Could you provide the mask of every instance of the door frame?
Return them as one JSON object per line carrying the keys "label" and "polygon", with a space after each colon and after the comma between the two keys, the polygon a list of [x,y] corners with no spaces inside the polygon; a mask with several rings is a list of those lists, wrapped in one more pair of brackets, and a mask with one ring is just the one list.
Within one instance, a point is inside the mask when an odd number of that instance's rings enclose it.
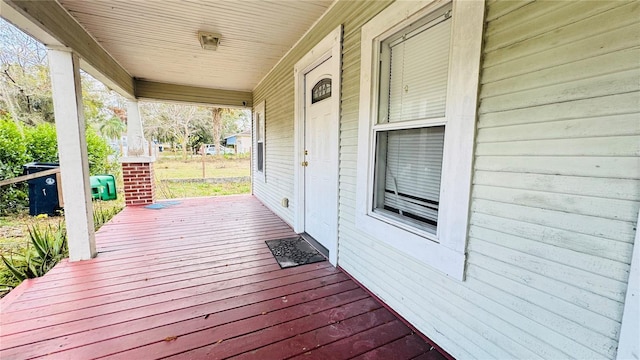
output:
{"label": "door frame", "polygon": [[339,25],[298,61],[294,67],[294,154],[294,202],[295,206],[294,223],[294,232],[299,233],[305,232],[305,184],[304,169],[301,165],[303,157],[305,139],[304,134],[305,108],[305,75],[317,66],[330,59],[331,63],[332,89],[332,109],[337,115],[336,123],[332,124],[338,141],[336,152],[335,166],[331,169],[332,175],[335,180],[335,217],[331,232],[333,240],[329,245],[329,260],[332,265],[337,266],[338,258],[338,223],[339,149],[340,98],[341,92],[341,58],[342,36],[342,25]]}

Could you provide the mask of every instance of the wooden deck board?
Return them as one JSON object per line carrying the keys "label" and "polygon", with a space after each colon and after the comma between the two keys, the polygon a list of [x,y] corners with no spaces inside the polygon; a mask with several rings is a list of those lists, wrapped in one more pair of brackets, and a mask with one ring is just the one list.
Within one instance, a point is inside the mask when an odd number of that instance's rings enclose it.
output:
{"label": "wooden deck board", "polygon": [[423,341],[420,337],[415,334],[411,334],[380,347],[374,349],[356,357],[353,359],[360,360],[389,359],[396,357],[406,358],[407,359],[416,357],[424,354],[430,350],[430,346]]}
{"label": "wooden deck board", "polygon": [[[102,305],[169,292],[173,292],[186,287],[202,286],[211,283],[219,283],[223,281],[239,280],[244,283],[249,283],[252,276],[256,276],[256,270],[265,272],[267,276],[271,272],[280,270],[278,266],[272,264],[267,266],[224,273],[217,275],[211,275],[205,274],[201,277],[188,278],[184,281],[174,281],[167,283],[150,284],[144,281],[124,284],[129,289],[121,289],[117,292],[113,292],[111,288],[105,287],[94,292],[90,291],[77,293],[65,294],[63,302],[59,301],[53,302],[57,306],[42,306],[42,300],[34,304],[34,307],[24,311],[11,312],[3,316],[2,324],[38,317],[51,316],[57,313],[62,313],[87,308],[91,308]],[[74,295],[82,303],[78,304],[73,299]],[[122,286],[113,286],[118,288]]]}
{"label": "wooden deck board", "polygon": [[281,270],[263,241],[294,236],[292,229],[251,196],[233,196],[216,198],[187,199],[161,210],[128,207],[97,233],[98,256],[93,260],[71,263],[63,261],[45,276],[21,285],[15,293],[0,301],[0,359],[44,358],[61,359],[86,359],[93,358],[144,359],[169,357],[195,359],[203,358],[276,359],[294,357],[334,359],[359,356],[363,359],[409,359],[421,356],[433,356],[429,346],[346,275],[325,262]]}
{"label": "wooden deck board", "polygon": [[[235,298],[239,301],[238,296],[269,289],[281,289],[287,285],[297,288],[309,286],[309,284],[328,284],[347,279],[343,274],[329,274],[323,273],[323,277],[314,279],[315,273],[309,272],[266,281],[262,281],[252,284],[235,286],[234,288],[222,288],[218,286],[211,286],[200,289],[191,289],[186,293],[171,292],[149,297],[133,299],[129,301],[111,304],[89,309],[85,309],[63,313],[52,317],[39,318],[35,321],[25,321],[8,325],[10,334],[2,336],[2,346],[16,346],[33,342],[90,330],[115,323],[125,322],[159,313],[163,313],[216,300]],[[27,331],[29,336],[24,336]]]}
{"label": "wooden deck board", "polygon": [[190,266],[176,267],[160,271],[138,270],[135,276],[122,276],[107,278],[97,276],[89,279],[79,279],[77,283],[69,285],[61,284],[57,287],[51,287],[43,286],[42,293],[32,295],[24,298],[11,309],[15,311],[25,307],[29,308],[37,306],[38,301],[42,306],[42,298],[49,298],[50,304],[64,302],[70,300],[77,300],[79,295],[85,298],[96,296],[102,296],[127,290],[133,288],[138,289],[145,287],[173,282],[185,282],[198,277],[211,276],[222,278],[226,275],[237,277],[253,274],[260,272],[280,270],[273,266],[271,259],[264,256],[244,258],[242,262],[229,261],[221,264],[203,264],[199,266]]}

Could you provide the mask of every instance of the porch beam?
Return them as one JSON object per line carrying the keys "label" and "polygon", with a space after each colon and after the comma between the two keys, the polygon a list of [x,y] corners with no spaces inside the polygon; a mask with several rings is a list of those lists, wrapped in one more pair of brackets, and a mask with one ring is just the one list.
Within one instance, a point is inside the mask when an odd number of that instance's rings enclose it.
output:
{"label": "porch beam", "polygon": [[[3,3],[1,15],[11,22],[17,25],[48,46],[63,45],[70,48],[83,59],[80,67],[109,87],[117,91],[122,95],[128,98],[134,98],[134,81],[127,71],[118,64],[84,29],[57,1],[2,0],[15,11],[10,11]],[[25,18],[33,25],[25,26],[25,21],[20,16]]]}
{"label": "porch beam", "polygon": [[251,92],[229,90],[215,89],[164,83],[135,79],[135,92],[136,98],[143,99],[160,100],[176,102],[184,102],[198,104],[204,104],[217,105],[222,107],[243,108],[251,108],[253,104],[253,97]]}
{"label": "porch beam", "polygon": [[70,261],[86,260],[93,258],[96,254],[92,200],[89,177],[89,171],[81,86],[80,84],[79,59],[77,55],[66,49],[48,49],[48,57],[52,87],[54,111],[57,136],[62,188],[64,203]]}

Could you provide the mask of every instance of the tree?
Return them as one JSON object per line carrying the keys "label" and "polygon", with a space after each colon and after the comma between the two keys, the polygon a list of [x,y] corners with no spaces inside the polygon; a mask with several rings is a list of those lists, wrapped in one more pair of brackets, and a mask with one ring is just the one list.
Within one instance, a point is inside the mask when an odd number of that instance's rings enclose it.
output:
{"label": "tree", "polygon": [[[14,121],[34,125],[44,122],[54,123],[54,114],[49,69],[47,62],[47,51],[43,45],[0,17],[0,114],[9,113]],[[122,103],[124,99],[85,72],[81,71],[82,89],[85,120],[98,129],[102,123],[114,116],[120,116],[116,111],[122,108]]]}
{"label": "tree", "polygon": [[213,122],[212,134],[214,143],[216,146],[216,153],[220,155],[220,144],[222,140],[228,136],[236,134],[249,129],[250,127],[250,115],[248,115],[248,111],[228,108],[211,108]]}
{"label": "tree", "polygon": [[214,142],[216,151],[215,154],[221,154],[220,144],[221,140],[222,122],[222,117],[223,113],[227,112],[229,109],[217,108],[212,108],[211,110],[213,123],[212,132]]}
{"label": "tree", "polygon": [[53,105],[51,95],[51,88],[45,50],[44,46],[0,17],[0,105],[10,113],[14,121],[19,121],[33,125],[44,121],[53,122]]}
{"label": "tree", "polygon": [[126,125],[119,117],[113,116],[107,120],[100,125],[100,132],[103,136],[115,141],[118,143],[120,150],[120,154],[123,154],[123,149],[122,136],[126,129]]}
{"label": "tree", "polygon": [[187,159],[188,147],[192,134],[197,128],[199,123],[206,120],[209,116],[205,108],[191,105],[182,105],[150,102],[141,104],[145,131],[145,136],[150,139],[161,139],[167,141],[174,141],[180,144],[182,151],[182,155],[183,161]]}

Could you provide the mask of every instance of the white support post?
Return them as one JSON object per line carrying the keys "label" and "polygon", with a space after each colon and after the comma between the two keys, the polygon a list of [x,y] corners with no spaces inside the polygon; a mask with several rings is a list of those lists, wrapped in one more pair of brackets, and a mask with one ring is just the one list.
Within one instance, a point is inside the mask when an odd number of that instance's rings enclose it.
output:
{"label": "white support post", "polygon": [[63,196],[65,207],[64,211],[67,231],[70,261],[86,260],[93,258],[96,254],[92,201],[89,177],[89,171],[80,76],[79,69],[79,59],[77,55],[66,49],[48,49],[48,57],[53,96],[54,111],[57,134]]}
{"label": "white support post", "polygon": [[127,153],[126,157],[138,157],[149,156],[151,155],[145,142],[139,107],[138,101],[132,100],[128,100],[127,107]]}

